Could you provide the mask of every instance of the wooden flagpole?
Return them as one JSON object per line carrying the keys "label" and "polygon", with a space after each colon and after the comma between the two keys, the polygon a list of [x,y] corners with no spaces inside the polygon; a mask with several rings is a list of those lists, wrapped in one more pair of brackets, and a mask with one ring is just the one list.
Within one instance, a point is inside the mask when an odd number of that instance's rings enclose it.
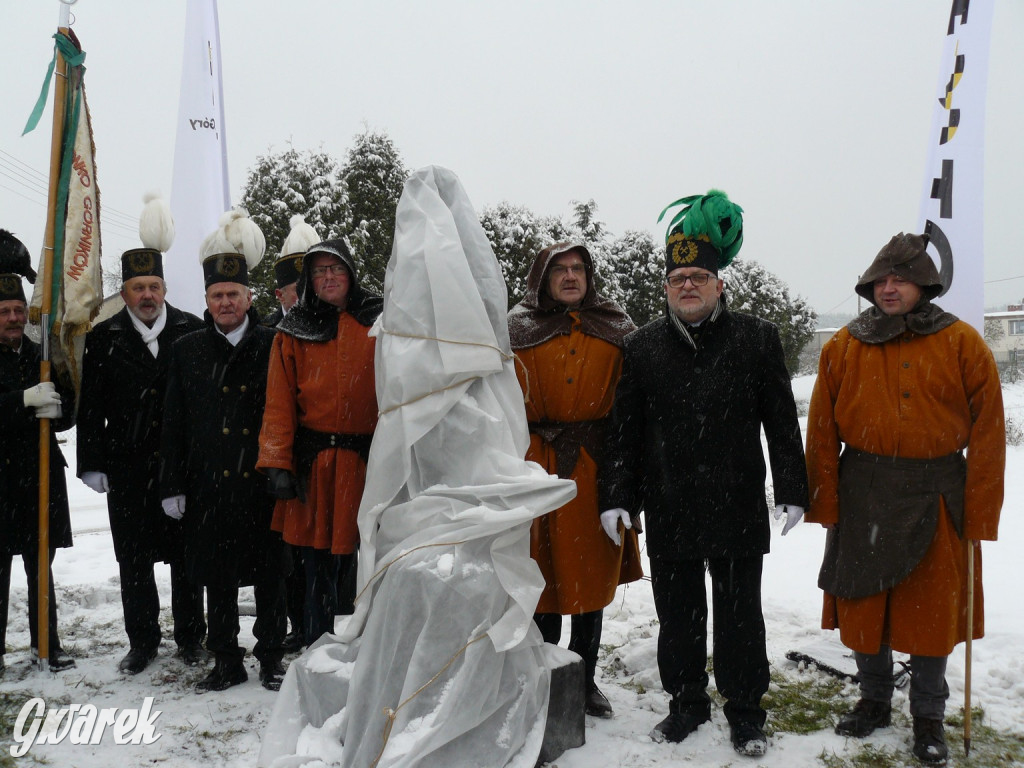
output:
{"label": "wooden flagpole", "polygon": [[[41,299],[41,347],[40,382],[51,381],[49,339],[50,317],[53,311],[52,290],[57,205],[68,77],[68,65],[57,47],[54,74],[54,100],[46,228],[40,272],[43,280]],[[50,458],[51,423],[49,419],[43,417],[39,422],[39,482],[38,532],[38,651],[39,669],[44,672],[49,670],[49,626],[50,560],[49,556]],[[68,4],[61,2],[58,33],[67,35],[69,31],[70,9]]]}

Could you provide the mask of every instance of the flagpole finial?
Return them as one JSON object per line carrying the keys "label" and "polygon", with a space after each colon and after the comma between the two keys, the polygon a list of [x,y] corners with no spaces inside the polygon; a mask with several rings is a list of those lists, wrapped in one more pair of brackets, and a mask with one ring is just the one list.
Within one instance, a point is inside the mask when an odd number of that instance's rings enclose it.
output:
{"label": "flagpole finial", "polygon": [[70,26],[70,6],[74,5],[79,0],[59,0],[60,6],[58,28],[66,28]]}

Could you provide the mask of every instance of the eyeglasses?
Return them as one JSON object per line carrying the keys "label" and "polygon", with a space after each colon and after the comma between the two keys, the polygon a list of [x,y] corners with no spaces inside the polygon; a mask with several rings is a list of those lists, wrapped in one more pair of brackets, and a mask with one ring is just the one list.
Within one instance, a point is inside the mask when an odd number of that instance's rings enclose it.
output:
{"label": "eyeglasses", "polygon": [[336,263],[336,264],[316,266],[311,269],[310,273],[315,278],[321,278],[327,275],[328,271],[334,276],[338,276],[347,273],[347,269],[345,265],[341,263]]}
{"label": "eyeglasses", "polygon": [[705,272],[688,275],[681,275],[677,274],[668,276],[666,280],[668,285],[674,288],[683,288],[688,280],[695,287],[702,287],[708,284],[713,275]]}
{"label": "eyeglasses", "polygon": [[551,275],[558,276],[560,277],[568,273],[572,273],[574,275],[582,275],[586,273],[586,266],[582,263],[575,263],[577,264],[565,265],[553,265],[550,269]]}

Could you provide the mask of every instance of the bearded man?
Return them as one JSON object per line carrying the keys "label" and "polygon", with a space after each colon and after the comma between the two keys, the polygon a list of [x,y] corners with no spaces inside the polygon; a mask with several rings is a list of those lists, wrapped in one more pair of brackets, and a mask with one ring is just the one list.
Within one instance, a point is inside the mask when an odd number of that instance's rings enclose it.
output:
{"label": "bearded man", "polygon": [[202,590],[190,582],[186,574],[180,523],[163,515],[159,487],[161,430],[164,419],[163,409],[172,347],[177,339],[204,326],[200,318],[177,309],[166,301],[167,288],[163,275],[163,258],[173,241],[173,222],[165,200],[148,197],[139,223],[143,247],[127,250],[121,256],[123,310],[91,330],[86,337],[77,440],[77,472],[82,481],[97,493],[106,494],[114,552],[118,562],[124,623],[130,646],[118,670],[132,676],[144,670],[156,655],[161,638],[159,622],[160,604],[153,564],[163,561],[170,565],[173,633],[180,658],[188,665],[198,664],[206,657],[202,647],[206,630]]}
{"label": "bearded man", "polygon": [[796,408],[777,327],[762,319],[728,309],[719,270],[733,261],[743,241],[742,209],[716,189],[706,195],[685,198],[669,206],[686,205],[669,226],[666,244],[666,314],[626,338],[622,378],[616,392],[607,471],[601,476],[603,518],[626,522],[644,509],[654,600],[659,619],[658,663],[664,689],[671,697],[668,714],[650,734],[657,741],[681,742],[712,716],[708,691],[706,574],[710,574],[714,613],[713,670],[736,752],[748,756],[762,756],[768,747],[762,698],[769,688],[769,671],[761,596],[762,563],[770,542],[762,427],[766,438],[778,517],[786,515],[785,533],[801,518],[807,497],[806,473]]}

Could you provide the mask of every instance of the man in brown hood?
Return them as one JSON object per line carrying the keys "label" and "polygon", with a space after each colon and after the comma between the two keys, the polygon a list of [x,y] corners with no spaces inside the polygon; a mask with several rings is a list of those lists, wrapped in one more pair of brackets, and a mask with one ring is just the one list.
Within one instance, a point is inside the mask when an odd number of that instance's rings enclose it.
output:
{"label": "man in brown hood", "polygon": [[928,236],[900,234],[890,239],[855,287],[873,305],[831,338],[823,348],[808,417],[806,452],[811,493],[808,519],[829,529],[819,585],[824,591],[823,628],[840,630],[841,641],[854,651],[860,676],[861,699],[835,726],[840,735],[862,737],[891,722],[892,649],[911,655],[910,711],[913,718],[915,757],[925,762],[943,762],[948,754],[943,732],[944,707],[950,692],[945,680],[946,657],[967,636],[968,552],[973,549],[976,562],[972,637],[984,636],[979,540],[995,540],[1003,494],[1005,432],[1000,383],[993,356],[975,329],[930,302],[943,291],[939,275],[926,251]]}
{"label": "man in brown hood", "polygon": [[517,369],[524,391],[532,442],[525,458],[537,462],[551,473],[576,481],[578,492],[574,500],[532,523],[531,552],[547,582],[534,618],[547,643],[559,643],[563,615],[572,615],[569,648],[584,658],[586,675],[586,712],[592,716],[611,717],[613,708],[594,682],[601,635],[602,609],[613,600],[617,586],[641,577],[636,530],[626,530],[620,539],[616,520],[609,525],[616,542],[604,534],[598,508],[597,478],[602,462],[605,425],[621,370],[623,338],[636,327],[623,309],[594,290],[592,255],[582,244],[563,242],[545,248],[536,258],[529,274],[526,297],[508,313],[511,346],[524,364]]}

